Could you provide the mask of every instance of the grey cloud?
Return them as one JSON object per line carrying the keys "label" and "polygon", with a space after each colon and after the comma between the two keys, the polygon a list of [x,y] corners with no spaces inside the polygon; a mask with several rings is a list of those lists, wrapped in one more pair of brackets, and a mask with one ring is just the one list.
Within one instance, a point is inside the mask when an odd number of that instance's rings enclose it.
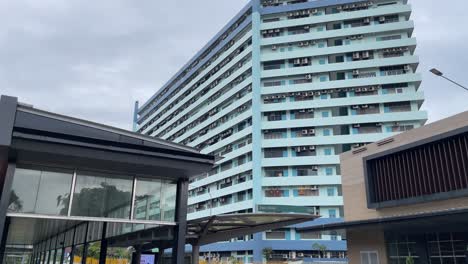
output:
{"label": "grey cloud", "polygon": [[[192,56],[246,4],[246,0],[159,1],[149,0],[133,1],[127,0],[71,1],[53,0],[5,0],[0,3],[0,93],[18,96],[22,101],[33,104],[37,107],[125,128],[131,128],[133,105],[134,100],[144,101],[155,92]],[[426,72],[433,64],[463,83],[468,83],[463,67],[468,58],[466,51],[468,35],[464,25],[468,24],[468,20],[463,11],[468,5],[465,0],[450,0],[450,5],[434,0],[411,0],[414,8],[413,17],[416,25],[415,36],[419,39],[417,53],[421,59],[420,71],[424,73],[423,89],[428,97],[423,107],[428,110],[432,121],[467,109],[467,93]]]}

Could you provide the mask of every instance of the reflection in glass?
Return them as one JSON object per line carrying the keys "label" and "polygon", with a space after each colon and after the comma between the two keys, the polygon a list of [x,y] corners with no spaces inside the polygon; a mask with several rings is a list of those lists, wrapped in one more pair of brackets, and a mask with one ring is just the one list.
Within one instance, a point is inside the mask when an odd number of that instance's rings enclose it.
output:
{"label": "reflection in glass", "polygon": [[134,219],[143,220],[161,220],[161,210],[160,206],[161,196],[161,191],[162,185],[161,180],[155,179],[150,179],[138,178],[137,181],[135,194],[134,213]]}
{"label": "reflection in glass", "polygon": [[106,258],[106,262],[109,263],[128,264],[132,263],[131,262],[131,253],[130,248],[110,247],[107,250]]}
{"label": "reflection in glass", "polygon": [[133,179],[130,177],[126,177],[85,172],[78,172],[76,182],[71,214],[74,216],[102,217],[117,218],[129,218],[133,183]]}
{"label": "reflection in glass", "polygon": [[84,245],[82,244],[74,247],[73,254],[73,264],[81,264],[82,262],[83,255],[84,251]]}
{"label": "reflection in glass", "polygon": [[162,220],[167,221],[175,221],[175,213],[176,201],[177,187],[176,183],[170,182],[165,182],[163,186],[163,200],[161,208],[162,208],[163,212],[163,216]]}
{"label": "reflection in glass", "polygon": [[99,263],[99,258],[101,250],[101,243],[99,242],[95,242],[93,243],[89,243],[87,251],[86,262],[86,264],[95,264]]}
{"label": "reflection in glass", "polygon": [[71,171],[64,171],[52,169],[40,170],[17,168],[15,172],[8,210],[9,212],[26,213],[34,213],[52,215],[67,215],[68,209],[69,197],[73,174]]}
{"label": "reflection in glass", "polygon": [[58,248],[56,253],[55,264],[59,264],[61,263],[62,253],[62,249],[60,248]]}
{"label": "reflection in glass", "polygon": [[49,258],[49,262],[47,263],[52,264],[54,263],[54,260],[56,252],[55,250],[51,250],[51,254]]}
{"label": "reflection in glass", "polygon": [[66,249],[65,247],[64,253],[63,264],[70,264],[71,253],[72,249],[71,247],[67,247]]}

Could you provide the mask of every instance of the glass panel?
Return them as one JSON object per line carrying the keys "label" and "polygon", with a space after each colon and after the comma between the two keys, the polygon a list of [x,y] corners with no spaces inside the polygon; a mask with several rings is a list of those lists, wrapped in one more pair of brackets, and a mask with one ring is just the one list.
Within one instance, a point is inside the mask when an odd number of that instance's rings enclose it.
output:
{"label": "glass panel", "polygon": [[163,196],[161,207],[163,211],[163,215],[162,220],[167,221],[171,221],[171,222],[175,221],[175,211],[176,203],[177,185],[176,183],[166,182],[163,185],[163,193],[162,198]]}
{"label": "glass panel", "polygon": [[38,193],[35,212],[40,214],[59,215],[67,215],[68,211],[69,200],[70,192],[72,181],[73,173],[72,171],[64,172],[60,172],[42,171],[41,180],[40,180]]}
{"label": "glass panel", "polygon": [[73,256],[73,264],[81,264],[82,262],[83,255],[84,251],[84,246],[83,244],[74,247]]}
{"label": "glass panel", "polygon": [[10,197],[9,210],[11,212],[33,213],[53,215],[66,215],[68,211],[69,196],[72,182],[73,172],[52,169],[42,170],[35,170],[31,169],[17,168],[15,172],[12,190]]}
{"label": "glass panel", "polygon": [[114,218],[123,218],[128,219],[130,214],[130,209],[132,194],[133,181],[132,177],[128,177],[85,172],[77,173],[76,185],[73,199],[72,212],[73,216],[105,217]]}
{"label": "glass panel", "polygon": [[106,263],[109,264],[113,263],[124,264],[130,264],[131,262],[131,253],[128,248],[124,248],[110,247],[107,250],[106,259]]}
{"label": "glass panel", "polygon": [[155,179],[148,179],[138,178],[136,186],[135,200],[134,219],[143,220],[161,220],[161,192],[162,184],[161,180]]}
{"label": "glass panel", "polygon": [[55,260],[55,264],[61,264],[61,260],[62,254],[63,252],[61,248],[57,249],[57,251]]}
{"label": "glass panel", "polygon": [[52,264],[54,263],[54,260],[56,252],[55,250],[52,250],[51,253],[49,260],[50,261],[47,263]]}
{"label": "glass panel", "polygon": [[27,169],[16,168],[14,176],[13,182],[8,211],[12,212],[33,213],[34,211],[39,184],[41,172]]}
{"label": "glass panel", "polygon": [[93,242],[95,243],[90,243],[88,246],[86,261],[86,264],[97,264],[99,263],[99,259],[101,248],[101,243],[99,242]]}

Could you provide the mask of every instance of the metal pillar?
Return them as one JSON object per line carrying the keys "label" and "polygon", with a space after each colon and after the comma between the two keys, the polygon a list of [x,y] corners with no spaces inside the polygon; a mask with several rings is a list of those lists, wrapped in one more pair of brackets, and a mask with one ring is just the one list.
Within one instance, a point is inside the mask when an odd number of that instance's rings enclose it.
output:
{"label": "metal pillar", "polygon": [[198,264],[199,262],[199,255],[200,247],[197,243],[196,245],[192,245],[192,252],[191,263],[194,264]]}
{"label": "metal pillar", "polygon": [[4,263],[3,262],[3,255],[6,245],[6,241],[9,225],[9,219],[7,219],[6,214],[8,209],[13,181],[14,176],[14,172],[16,168],[16,164],[10,162],[7,166],[6,172],[3,179],[3,187],[1,191],[0,212],[0,236],[2,239],[0,243],[0,249],[1,255],[0,264]]}
{"label": "metal pillar", "polygon": [[1,239],[0,252],[0,264],[4,262],[3,261],[5,257],[6,245],[7,241],[8,233],[10,222],[11,221],[10,218],[7,218],[5,221],[4,230],[5,230],[2,235]]}
{"label": "metal pillar", "polygon": [[158,258],[156,264],[161,264],[163,263],[164,255],[164,250],[166,249],[162,248],[158,248]]}
{"label": "metal pillar", "polygon": [[172,264],[183,264],[185,255],[185,240],[187,225],[187,213],[188,191],[188,179],[182,179],[177,182],[176,211],[175,220],[177,223],[174,234],[174,243],[172,249],[172,256],[171,260]]}
{"label": "metal pillar", "polygon": [[99,264],[106,264],[106,260],[107,252],[108,242],[106,238],[107,222],[104,222],[101,236],[101,246],[99,260]]}

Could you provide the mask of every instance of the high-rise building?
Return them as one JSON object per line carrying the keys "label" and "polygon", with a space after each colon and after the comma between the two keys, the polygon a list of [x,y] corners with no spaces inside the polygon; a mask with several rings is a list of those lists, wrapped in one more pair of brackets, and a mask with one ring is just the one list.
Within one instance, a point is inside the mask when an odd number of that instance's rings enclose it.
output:
{"label": "high-rise building", "polygon": [[[420,90],[421,75],[417,73],[418,57],[414,55],[416,40],[412,36],[414,25],[410,19],[411,9],[406,0],[376,0],[370,1],[348,0],[252,0],[197,54],[149,100],[135,111],[135,130],[143,134],[158,137],[201,149],[202,153],[216,155],[216,165],[209,174],[200,176],[191,182],[189,197],[189,219],[229,213],[272,212],[308,212],[321,215],[320,224],[338,221],[344,215],[339,160],[339,154],[368,143],[423,125],[428,115],[419,109],[425,97]],[[320,249],[326,249],[325,257],[343,257],[347,245],[336,233],[300,233],[293,227],[236,239],[230,243],[216,244],[201,248],[202,255],[210,252],[220,256],[233,256],[245,262],[261,261],[265,247],[273,250],[269,258],[294,259],[318,256]]]}

